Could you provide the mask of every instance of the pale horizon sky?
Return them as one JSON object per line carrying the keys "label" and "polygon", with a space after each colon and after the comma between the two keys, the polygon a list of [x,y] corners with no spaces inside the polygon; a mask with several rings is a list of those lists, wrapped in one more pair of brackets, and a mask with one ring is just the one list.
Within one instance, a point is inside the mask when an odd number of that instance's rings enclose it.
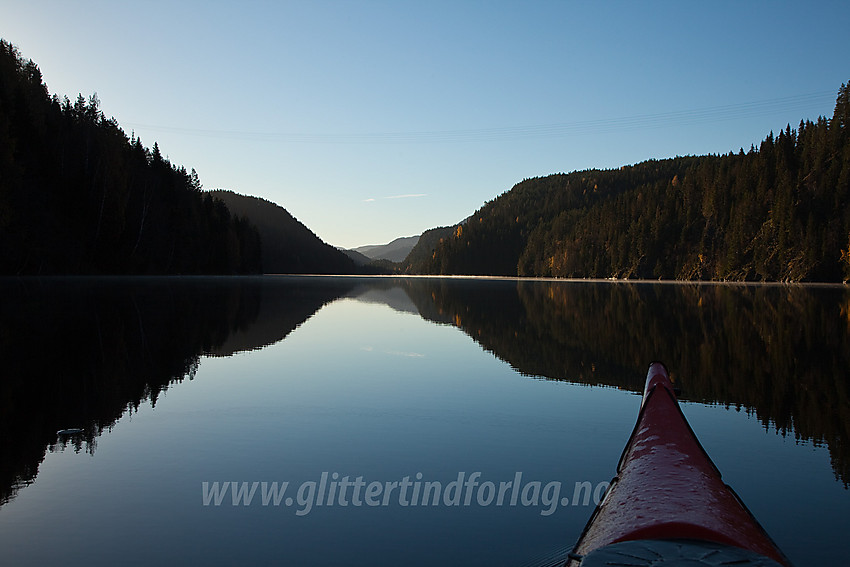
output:
{"label": "pale horizon sky", "polygon": [[613,168],[650,159],[744,150],[787,125],[832,114],[837,89],[850,79],[850,2],[439,2],[339,1],[281,2],[152,1],[0,2],[0,35],[38,64],[51,93],[73,98],[98,92],[105,115],[115,117],[128,135],[135,132],[149,148],[156,142],[173,163],[196,169],[206,189],[226,189],[271,200],[284,207],[328,243],[348,248],[384,242],[457,222],[525,178],[592,168]]}

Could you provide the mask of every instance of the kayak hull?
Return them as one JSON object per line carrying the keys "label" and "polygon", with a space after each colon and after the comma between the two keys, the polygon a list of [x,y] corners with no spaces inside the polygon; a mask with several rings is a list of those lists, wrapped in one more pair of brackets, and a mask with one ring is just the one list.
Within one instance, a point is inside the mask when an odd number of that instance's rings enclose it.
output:
{"label": "kayak hull", "polygon": [[719,471],[703,449],[682,413],[666,369],[662,363],[653,363],[649,369],[645,390],[637,422],[618,464],[617,473],[603,500],[596,509],[571,553],[572,563],[586,565],[579,560],[600,548],[621,542],[665,540],[707,542],[749,551],[786,566],[789,562],[731,488],[723,482]]}

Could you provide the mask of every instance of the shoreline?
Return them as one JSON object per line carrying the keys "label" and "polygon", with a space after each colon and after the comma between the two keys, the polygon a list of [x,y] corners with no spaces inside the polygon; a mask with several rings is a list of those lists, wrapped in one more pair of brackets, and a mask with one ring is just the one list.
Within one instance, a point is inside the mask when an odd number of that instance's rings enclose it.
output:
{"label": "shoreline", "polygon": [[276,274],[193,274],[189,275],[171,274],[139,275],[113,274],[17,275],[0,275],[0,282],[32,280],[106,280],[148,281],[163,280],[264,280],[292,278],[302,279],[431,279],[488,281],[565,283],[570,284],[593,283],[640,285],[718,286],[745,287],[771,286],[776,287],[850,288],[850,282],[813,282],[767,281],[707,280],[637,279],[615,278],[570,278],[480,275],[440,275],[418,274],[288,274]]}

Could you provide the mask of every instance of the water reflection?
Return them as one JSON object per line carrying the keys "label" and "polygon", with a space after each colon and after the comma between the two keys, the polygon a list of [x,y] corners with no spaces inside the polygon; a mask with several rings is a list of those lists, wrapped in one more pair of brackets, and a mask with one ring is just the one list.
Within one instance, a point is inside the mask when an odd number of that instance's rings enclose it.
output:
{"label": "water reflection", "polygon": [[[278,342],[325,304],[345,293],[351,286],[343,280],[324,280],[309,286],[296,286],[261,278],[190,278],[104,279],[72,278],[37,280],[6,280],[0,283],[0,358],[3,362],[0,396],[3,406],[0,417],[3,456],[0,467],[0,505],[33,480],[46,451],[67,445],[93,453],[98,435],[128,411],[135,411],[145,399],[155,405],[158,396],[173,383],[193,378],[201,354],[225,355]],[[58,429],[82,428],[79,435],[57,436]]]}
{"label": "water reflection", "polygon": [[473,282],[412,280],[404,283],[426,319],[456,325],[484,347],[524,374],[593,385],[613,386],[641,392],[646,361],[661,359],[668,364],[683,391],[683,399],[743,407],[752,412],[768,427],[828,446],[834,472],[847,488],[850,477],[850,294],[846,289],[787,286],[674,285],[548,282],[494,282],[485,289]]}
{"label": "water reflection", "polygon": [[[288,278],[210,278],[7,280],[0,284],[0,354],[5,365],[0,387],[0,428],[3,456],[0,468],[0,504],[34,479],[46,452],[58,444],[93,452],[98,434],[147,399],[154,405],[160,393],[174,383],[193,378],[201,355],[226,356],[279,342],[326,304],[342,297],[385,304],[399,311],[419,313],[425,320],[458,327],[487,350],[525,375],[640,391],[647,361],[661,358],[673,369],[686,399],[741,406],[755,413],[766,426],[828,446],[835,474],[847,487],[850,480],[850,378],[850,294],[841,288],[669,285],[427,279]],[[57,429],[82,428],[80,435],[57,438]]]}

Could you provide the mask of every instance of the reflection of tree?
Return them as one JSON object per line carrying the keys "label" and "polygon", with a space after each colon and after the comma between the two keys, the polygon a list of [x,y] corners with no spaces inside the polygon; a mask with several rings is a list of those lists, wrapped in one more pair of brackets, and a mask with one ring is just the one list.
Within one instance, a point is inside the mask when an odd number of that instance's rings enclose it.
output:
{"label": "reflection of tree", "polygon": [[727,286],[521,282],[478,282],[451,280],[411,280],[404,284],[426,319],[458,326],[487,349],[524,374],[593,385],[605,385],[641,391],[646,364],[655,359],[666,361],[682,388],[684,399],[742,406],[752,411],[766,426],[829,446],[835,473],[846,485],[850,484],[850,297],[844,289],[783,286]]}
{"label": "reflection of tree", "polygon": [[[847,484],[850,479],[850,294],[840,288],[679,286],[426,279],[268,278],[199,278],[8,280],[0,282],[0,361],[0,504],[13,497],[19,487],[33,481],[46,451],[58,443],[93,452],[96,438],[126,411],[135,411],[145,399],[155,404],[159,394],[173,383],[193,378],[201,354],[225,355],[269,345],[282,339],[325,304],[341,296],[390,297],[399,285],[408,293],[425,319],[461,328],[484,347],[526,375],[641,391],[647,362],[662,358],[674,372],[687,399],[742,406],[754,412],[766,426],[829,446],[835,472]],[[68,427],[85,428],[82,435],[57,441],[56,431]]]}
{"label": "reflection of tree", "polygon": [[[153,278],[145,279],[78,279],[10,280],[0,283],[0,359],[3,363],[0,388],[0,505],[12,498],[20,487],[33,482],[46,450],[65,445],[93,452],[97,436],[127,411],[134,412],[145,399],[155,404],[160,393],[176,382],[194,378],[200,355],[255,348],[280,340],[329,301],[347,292],[353,284],[339,280],[305,288],[282,278]],[[84,428],[82,435],[57,440],[56,430],[71,427]],[[252,332],[257,321],[265,325]]]}
{"label": "reflection of tree", "polygon": [[232,330],[217,347],[205,353],[217,356],[228,356],[240,351],[257,350],[282,340],[293,330],[302,324],[327,303],[349,293],[358,280],[354,278],[329,278],[321,277],[313,278],[301,277],[271,276],[255,280],[252,293],[258,293],[261,299],[260,308],[249,324]]}

